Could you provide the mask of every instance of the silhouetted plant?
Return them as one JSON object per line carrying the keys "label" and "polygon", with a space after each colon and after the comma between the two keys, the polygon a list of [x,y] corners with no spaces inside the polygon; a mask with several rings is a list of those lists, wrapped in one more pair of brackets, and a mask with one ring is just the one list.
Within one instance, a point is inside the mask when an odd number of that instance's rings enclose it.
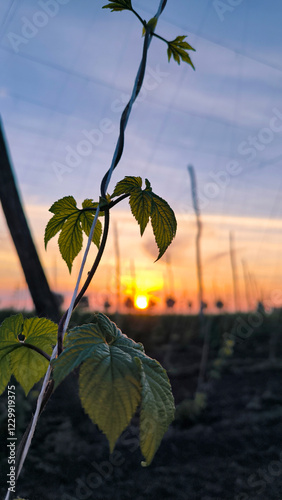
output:
{"label": "silhouetted plant", "polygon": [[216,308],[220,310],[224,307],[224,303],[220,300],[217,300],[215,304]]}

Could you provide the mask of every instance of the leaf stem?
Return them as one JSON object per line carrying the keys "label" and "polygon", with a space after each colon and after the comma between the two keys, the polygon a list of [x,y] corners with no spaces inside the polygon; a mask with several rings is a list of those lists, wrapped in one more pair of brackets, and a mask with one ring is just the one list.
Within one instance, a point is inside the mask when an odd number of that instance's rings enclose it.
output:
{"label": "leaf stem", "polygon": [[163,41],[168,45],[169,45],[169,43],[166,39],[154,32],[153,31],[152,35],[158,38]]}
{"label": "leaf stem", "polygon": [[92,267],[88,274],[88,276],[85,282],[76,298],[74,305],[74,307],[76,306],[86,291],[97,269],[103,254],[105,248],[108,235],[109,228],[110,216],[108,207],[105,207],[105,217],[103,235],[99,249],[96,257]]}
{"label": "leaf stem", "polygon": [[51,358],[47,353],[38,347],[31,344],[29,344],[25,342],[24,341],[21,345],[24,347],[31,349],[35,351],[44,357],[49,363],[51,359]]}
{"label": "leaf stem", "polygon": [[144,27],[145,29],[147,24],[146,21],[142,19],[140,15],[132,8],[131,10],[136,17],[137,17]]}
{"label": "leaf stem", "polygon": [[[107,208],[109,209],[113,207],[119,203],[121,201],[130,196],[130,193],[125,193],[115,200],[112,200],[112,201],[108,203]],[[90,211],[95,213],[96,212],[96,208],[91,207],[87,207],[80,210],[83,211]],[[101,216],[105,215],[103,214],[104,210],[104,206],[102,210],[101,208],[100,214]]]}
{"label": "leaf stem", "polygon": [[[54,380],[50,380],[51,371],[52,369],[50,363],[47,370],[45,375],[43,383],[37,402],[35,413],[32,418],[20,442],[16,457],[17,470],[16,477],[18,479],[32,440],[35,430],[38,419],[51,395],[53,391],[54,385]],[[57,346],[55,346],[52,354],[51,359],[56,356],[57,350]]]}
{"label": "leaf stem", "polygon": [[[33,425],[33,418],[32,418],[29,423],[17,447],[16,456],[16,463],[17,479],[19,475],[24,458],[22,458],[25,450],[25,446],[27,441],[30,437],[30,433]],[[54,380],[49,380],[49,381],[44,392],[43,397],[39,411],[40,416],[44,408],[52,394],[54,387]]]}
{"label": "leaf stem", "polygon": [[113,207],[123,200],[130,196],[130,193],[125,193],[115,200],[111,202],[110,201],[109,208],[111,208]]}

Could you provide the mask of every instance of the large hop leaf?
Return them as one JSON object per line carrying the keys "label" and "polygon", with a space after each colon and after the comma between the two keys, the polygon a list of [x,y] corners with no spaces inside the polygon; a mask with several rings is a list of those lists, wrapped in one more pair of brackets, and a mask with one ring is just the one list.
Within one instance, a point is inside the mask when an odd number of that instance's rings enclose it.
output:
{"label": "large hop leaf", "polygon": [[129,194],[130,196],[129,201],[132,213],[136,219],[140,227],[140,232],[142,236],[150,218],[156,242],[159,249],[159,254],[157,260],[163,255],[175,236],[177,225],[176,219],[173,211],[166,201],[152,192],[152,189],[150,183],[146,178],[145,182],[146,186],[142,191],[142,179],[139,177],[126,176],[122,181],[118,182],[113,193],[112,197],[119,196],[123,194]]}
{"label": "large hop leaf", "polygon": [[48,366],[48,360],[34,350],[28,348],[23,344],[28,344],[40,349],[50,355],[56,342],[57,332],[57,325],[51,321],[44,318],[34,318],[24,319],[22,315],[18,314],[10,317],[4,320],[0,327],[0,395],[4,390],[13,374],[27,394],[36,382],[38,382],[44,375]]}
{"label": "large hop leaf", "polygon": [[67,335],[65,351],[56,359],[52,361],[56,386],[73,370],[80,365],[79,384],[79,393],[83,407],[93,422],[104,432],[108,439],[112,451],[119,436],[128,425],[138,406],[141,405],[140,435],[141,451],[146,460],[146,465],[150,464],[163,436],[174,417],[174,403],[169,381],[165,371],[158,362],[148,357],[144,352],[143,346],[134,342],[125,335],[104,315],[99,313],[95,317],[95,323],[73,328]]}

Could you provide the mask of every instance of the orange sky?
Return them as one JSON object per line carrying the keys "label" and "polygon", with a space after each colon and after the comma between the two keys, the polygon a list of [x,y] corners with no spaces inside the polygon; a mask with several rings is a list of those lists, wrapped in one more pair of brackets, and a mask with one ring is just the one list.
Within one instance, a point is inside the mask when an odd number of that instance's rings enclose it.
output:
{"label": "orange sky", "polygon": [[[203,217],[202,255],[204,288],[204,299],[213,311],[215,300],[223,300],[226,310],[234,310],[234,305],[229,248],[229,231],[233,232],[235,242],[238,271],[239,309],[247,309],[247,301],[242,262],[245,261],[245,268],[248,273],[248,288],[249,302],[252,307],[261,296],[271,307],[280,305],[279,287],[281,282],[282,268],[279,251],[281,247],[282,221],[265,219],[209,215]],[[142,239],[137,224],[129,211],[116,211],[111,215],[118,228],[121,263],[121,303],[136,290],[136,294],[146,295],[156,303],[154,311],[159,312],[163,310],[165,298],[171,294],[176,299],[175,312],[188,312],[187,303],[190,299],[193,303],[192,311],[196,312],[198,307],[197,290],[197,279],[195,263],[195,239],[196,229],[194,216],[177,213],[178,229],[176,237],[165,256],[160,261],[153,263],[158,253],[151,230],[148,226]],[[43,243],[44,228],[49,219],[48,207],[28,205],[26,208],[41,260],[52,288],[56,291],[69,296],[74,286],[82,256],[78,256],[74,262],[72,275],[70,276],[66,265],[61,259],[55,238],[48,245],[46,252]],[[13,299],[16,306],[19,301],[19,290],[25,288],[25,281],[1,212],[1,244],[0,253],[1,291],[2,307]],[[101,308],[107,296],[114,306],[116,287],[114,239],[114,232],[112,227],[102,263],[89,290],[90,305],[95,308]],[[96,253],[94,245],[91,251],[91,259]],[[90,264],[85,267],[88,272]]]}

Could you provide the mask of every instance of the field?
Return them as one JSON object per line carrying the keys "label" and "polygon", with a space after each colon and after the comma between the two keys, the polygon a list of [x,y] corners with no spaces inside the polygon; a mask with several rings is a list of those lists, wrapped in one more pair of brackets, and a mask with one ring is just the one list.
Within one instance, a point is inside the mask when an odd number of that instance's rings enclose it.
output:
{"label": "field", "polygon": [[[124,333],[143,343],[148,354],[161,362],[168,372],[177,406],[177,419],[169,429],[150,467],[141,467],[142,458],[138,443],[138,414],[134,418],[130,427],[121,437],[112,456],[110,456],[106,439],[84,413],[80,406],[75,373],[57,389],[42,415],[18,485],[18,495],[31,500],[83,500],[87,499],[146,500],[160,499],[175,500],[277,500],[282,498],[282,350],[280,310],[268,315],[241,315],[246,329],[239,328],[238,316],[226,315],[206,317],[210,335],[210,345],[207,375],[202,389],[207,401],[199,411],[191,401],[195,393],[203,342],[199,335],[198,317],[189,316],[120,316],[118,322]],[[217,365],[224,332],[246,333],[244,340],[237,337],[233,354],[226,359],[217,379],[210,376],[212,371]],[[20,438],[36,401],[34,391],[26,401],[20,388],[17,388],[17,432]],[[1,465],[2,479],[6,480],[7,461],[6,454],[6,393],[1,398]],[[82,317],[74,314],[74,322],[92,321],[89,313]],[[187,404],[180,410],[179,404],[185,400]],[[3,487],[1,499],[5,491]]]}

